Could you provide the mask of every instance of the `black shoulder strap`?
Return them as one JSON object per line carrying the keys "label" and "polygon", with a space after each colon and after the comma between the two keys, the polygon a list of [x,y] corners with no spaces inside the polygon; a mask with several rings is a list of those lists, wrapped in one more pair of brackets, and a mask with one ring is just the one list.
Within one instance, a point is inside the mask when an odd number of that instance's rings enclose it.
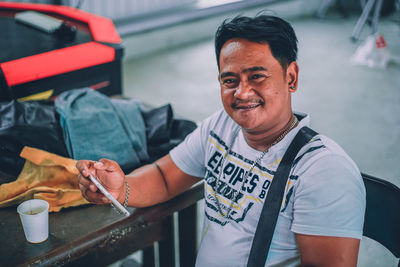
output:
{"label": "black shoulder strap", "polygon": [[251,249],[247,265],[247,267],[264,267],[267,257],[274,232],[278,216],[281,208],[284,191],[293,161],[301,148],[313,138],[318,133],[307,127],[302,127],[299,131],[289,146],[282,159],[275,174],[269,190],[267,194],[256,230]]}

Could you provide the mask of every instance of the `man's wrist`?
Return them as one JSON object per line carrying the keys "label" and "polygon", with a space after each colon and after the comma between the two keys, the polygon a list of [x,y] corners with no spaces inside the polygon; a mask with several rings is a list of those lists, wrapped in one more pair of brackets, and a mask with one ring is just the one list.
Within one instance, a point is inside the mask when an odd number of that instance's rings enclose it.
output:
{"label": "man's wrist", "polygon": [[124,207],[127,207],[128,205],[129,199],[130,189],[129,185],[127,181],[124,181],[126,186],[125,197],[123,204]]}
{"label": "man's wrist", "polygon": [[128,205],[130,190],[128,182],[125,180],[124,180],[121,192],[118,198],[118,202],[124,206],[126,207]]}

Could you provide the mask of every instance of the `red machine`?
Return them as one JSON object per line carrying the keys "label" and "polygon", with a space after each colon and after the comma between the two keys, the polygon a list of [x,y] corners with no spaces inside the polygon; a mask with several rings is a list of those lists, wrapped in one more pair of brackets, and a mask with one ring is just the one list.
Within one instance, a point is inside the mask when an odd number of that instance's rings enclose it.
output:
{"label": "red machine", "polygon": [[[122,94],[121,71],[121,61],[123,54],[123,49],[119,35],[110,19],[91,14],[71,7],[40,4],[0,2],[0,94],[0,101],[7,101],[13,99],[22,99],[34,95],[41,95],[53,98],[63,91],[71,89],[89,86],[107,95],[113,95]],[[41,31],[18,22],[15,18],[15,14],[29,10],[47,15],[63,21],[67,25],[75,30],[71,38]]]}

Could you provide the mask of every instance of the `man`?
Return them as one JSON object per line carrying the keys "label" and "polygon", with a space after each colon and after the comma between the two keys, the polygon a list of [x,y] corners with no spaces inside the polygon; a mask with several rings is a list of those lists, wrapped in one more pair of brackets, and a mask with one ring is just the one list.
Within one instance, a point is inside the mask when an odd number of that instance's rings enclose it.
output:
{"label": "man", "polygon": [[[298,130],[311,122],[305,114],[293,114],[291,106],[291,94],[296,91],[298,84],[297,39],[291,26],[284,20],[271,16],[258,16],[254,18],[237,17],[222,24],[216,34],[215,44],[222,100],[224,108],[207,119],[178,146],[167,155],[152,164],[141,167],[126,176],[115,162],[103,159],[98,162],[80,161],[76,164],[80,171],[79,180],[83,195],[92,203],[110,203],[86,177],[91,171],[119,202],[136,207],[145,207],[168,200],[187,189],[203,177],[205,186],[205,218],[202,240],[195,266],[246,266],[253,238],[262,207],[270,185],[282,157]],[[336,143],[322,135],[318,135],[301,149],[294,161],[287,184],[281,210],[266,263],[267,266],[356,266],[359,244],[361,238],[365,205],[365,191],[359,171],[354,163]]]}

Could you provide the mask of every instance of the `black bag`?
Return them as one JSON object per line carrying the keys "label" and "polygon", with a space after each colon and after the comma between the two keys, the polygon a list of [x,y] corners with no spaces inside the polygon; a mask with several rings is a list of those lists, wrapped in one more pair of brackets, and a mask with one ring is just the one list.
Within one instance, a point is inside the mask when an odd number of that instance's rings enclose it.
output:
{"label": "black bag", "polygon": [[169,104],[163,106],[142,112],[142,114],[146,127],[147,147],[147,151],[150,157],[149,163],[165,155],[174,147],[184,140],[185,137],[197,127],[196,123],[189,120],[174,118],[173,111],[171,105]]}
{"label": "black bag", "polygon": [[13,100],[9,102],[0,102],[0,184],[13,181],[20,173],[24,164],[25,160],[19,157],[19,155],[24,146],[29,146],[67,157],[68,155],[54,106],[53,102],[49,101],[34,101],[20,102]]}
{"label": "black bag", "polygon": [[[69,157],[59,122],[59,119],[52,101],[35,101],[19,102],[14,100],[10,102],[0,102],[0,184],[10,182],[16,179],[23,167],[25,160],[18,157],[24,146],[28,146],[36,148],[65,157]],[[194,122],[187,120],[174,118],[171,105],[167,104],[168,105],[141,112],[146,126],[147,148],[150,157],[148,161],[140,163],[141,165],[152,162],[162,156],[168,153],[170,149],[182,142],[186,135],[193,131],[197,126]],[[122,169],[127,173],[133,169]]]}

